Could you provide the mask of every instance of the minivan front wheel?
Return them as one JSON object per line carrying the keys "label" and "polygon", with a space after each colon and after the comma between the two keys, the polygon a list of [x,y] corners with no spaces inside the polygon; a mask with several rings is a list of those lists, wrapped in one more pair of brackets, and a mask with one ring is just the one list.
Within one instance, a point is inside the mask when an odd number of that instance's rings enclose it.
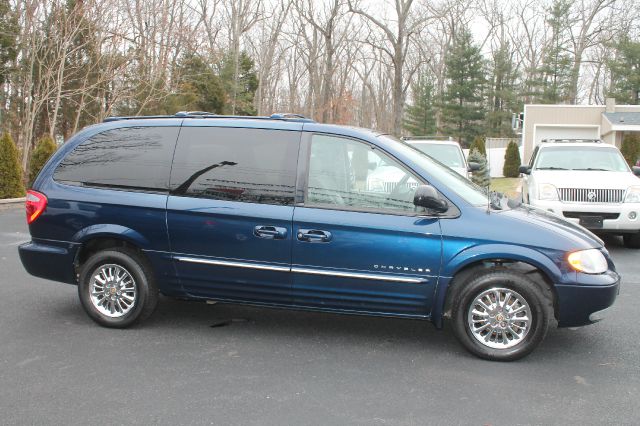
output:
{"label": "minivan front wheel", "polygon": [[79,277],[78,290],[81,303],[88,315],[99,324],[106,327],[119,328],[124,328],[151,315],[157,304],[158,292],[150,269],[144,260],[133,250],[122,248],[114,248],[107,250],[101,251],[91,256],[81,267]]}
{"label": "minivan front wheel", "polygon": [[552,313],[552,303],[550,299],[550,291],[546,291],[541,285],[520,274],[509,271],[493,271],[472,279],[465,284],[454,299],[452,315],[455,335],[468,350],[481,358],[499,361],[512,361],[528,355],[545,337]]}

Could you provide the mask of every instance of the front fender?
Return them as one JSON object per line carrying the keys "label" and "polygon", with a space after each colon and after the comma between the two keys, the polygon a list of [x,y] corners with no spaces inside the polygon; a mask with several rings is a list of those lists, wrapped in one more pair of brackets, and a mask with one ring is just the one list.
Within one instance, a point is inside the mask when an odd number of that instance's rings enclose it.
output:
{"label": "front fender", "polygon": [[480,262],[484,260],[501,259],[524,262],[536,267],[541,270],[555,282],[561,279],[563,273],[560,267],[558,260],[562,258],[562,252],[555,250],[547,250],[546,254],[530,247],[504,244],[481,244],[466,248],[455,254],[448,259],[444,259],[443,264],[442,275],[446,277],[452,278],[456,273],[470,264]]}
{"label": "front fender", "polygon": [[470,265],[484,261],[499,259],[521,262],[529,264],[540,270],[555,283],[575,280],[575,272],[562,270],[560,261],[563,253],[559,251],[542,252],[530,247],[505,244],[480,244],[465,248],[443,260],[443,267],[436,291],[432,313],[432,320],[437,327],[441,327],[448,288],[453,278],[458,272]]}

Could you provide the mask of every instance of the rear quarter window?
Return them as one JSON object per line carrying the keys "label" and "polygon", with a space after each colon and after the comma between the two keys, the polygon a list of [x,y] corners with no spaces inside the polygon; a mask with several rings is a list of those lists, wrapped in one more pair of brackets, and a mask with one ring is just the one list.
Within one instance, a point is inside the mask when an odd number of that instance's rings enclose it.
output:
{"label": "rear quarter window", "polygon": [[169,188],[169,179],[172,159],[179,130],[179,127],[132,127],[109,130],[95,135],[79,145],[60,163],[53,176],[55,181],[77,185],[157,192],[166,192]]}

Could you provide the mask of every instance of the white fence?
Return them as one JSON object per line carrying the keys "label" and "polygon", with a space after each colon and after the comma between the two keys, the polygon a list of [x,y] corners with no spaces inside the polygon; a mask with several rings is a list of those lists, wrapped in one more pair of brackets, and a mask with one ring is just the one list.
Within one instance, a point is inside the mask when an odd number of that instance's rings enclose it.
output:
{"label": "white fence", "polygon": [[[521,139],[515,138],[487,138],[485,144],[487,152],[487,159],[490,169],[490,177],[503,177],[504,158],[505,156],[507,146],[510,141],[514,141],[519,145],[520,157],[523,158],[523,148],[521,145]],[[463,149],[465,156],[468,157],[469,151],[468,149]]]}

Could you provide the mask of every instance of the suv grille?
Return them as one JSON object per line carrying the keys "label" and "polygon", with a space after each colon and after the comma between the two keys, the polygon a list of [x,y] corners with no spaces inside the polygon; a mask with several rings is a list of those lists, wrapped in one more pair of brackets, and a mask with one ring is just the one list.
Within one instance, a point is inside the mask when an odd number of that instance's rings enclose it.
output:
{"label": "suv grille", "polygon": [[570,202],[591,203],[622,203],[625,195],[625,190],[621,189],[587,189],[565,188],[559,188],[560,201]]}

